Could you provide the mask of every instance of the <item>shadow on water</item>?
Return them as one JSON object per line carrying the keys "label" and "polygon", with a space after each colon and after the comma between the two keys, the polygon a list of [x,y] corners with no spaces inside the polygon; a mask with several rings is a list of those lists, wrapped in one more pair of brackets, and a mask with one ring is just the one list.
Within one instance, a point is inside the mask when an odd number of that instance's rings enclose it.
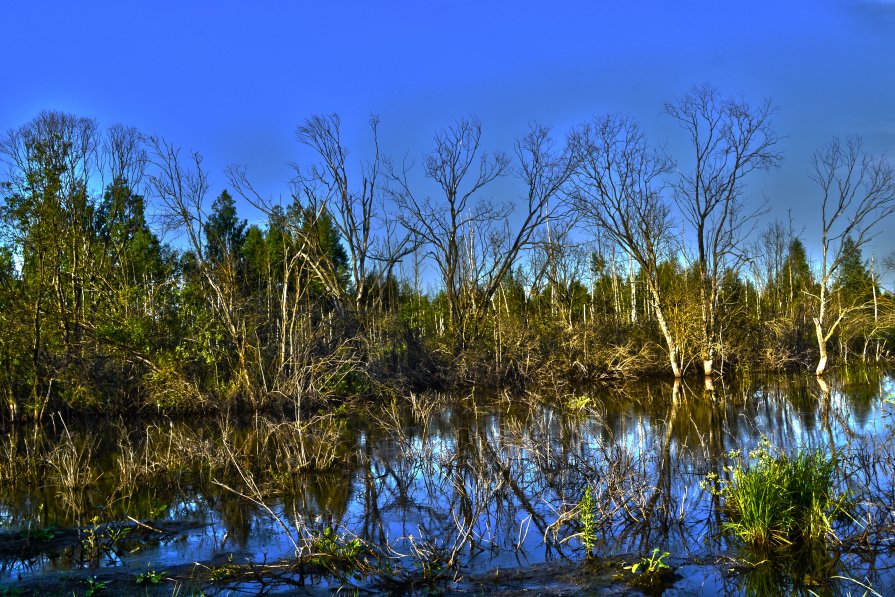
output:
{"label": "shadow on water", "polygon": [[[471,397],[417,396],[356,412],[340,408],[295,422],[258,417],[245,421],[159,421],[98,425],[55,418],[47,427],[5,429],[0,450],[0,582],[27,591],[86,591],[100,583],[106,592],[126,594],[140,581],[141,590],[224,592],[231,590],[328,590],[344,586],[403,592],[429,587],[449,592],[628,590],[652,568],[672,567],[667,582],[646,592],[765,595],[863,593],[866,586],[883,595],[895,590],[892,554],[895,454],[892,428],[893,380],[876,370],[847,370],[827,379],[779,376],[634,385],[600,394]],[[836,537],[821,545],[772,555],[749,551],[721,531],[725,517],[720,490],[737,464],[760,444],[785,453],[814,448],[839,456],[838,489],[850,492],[851,516],[834,521]]]}

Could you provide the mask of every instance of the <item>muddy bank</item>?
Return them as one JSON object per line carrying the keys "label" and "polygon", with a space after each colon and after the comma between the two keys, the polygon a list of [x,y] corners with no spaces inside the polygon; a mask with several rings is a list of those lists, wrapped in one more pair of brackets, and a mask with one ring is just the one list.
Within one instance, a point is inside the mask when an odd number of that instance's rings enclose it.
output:
{"label": "muddy bank", "polygon": [[342,594],[346,591],[367,594],[520,595],[597,595],[720,594],[722,574],[719,565],[693,561],[674,562],[675,570],[666,582],[651,589],[637,585],[637,578],[625,569],[625,561],[621,559],[596,561],[541,564],[520,568],[497,569],[468,575],[461,573],[434,581],[425,579],[422,575],[379,579],[353,584],[341,584],[332,580],[321,583],[321,578],[295,562],[261,563],[238,563],[231,556],[221,556],[213,560],[175,566],[154,575],[123,568],[110,570],[55,572],[17,583],[2,583],[0,594],[31,595],[63,594],[124,596],[129,595],[177,595],[274,594],[314,595]]}

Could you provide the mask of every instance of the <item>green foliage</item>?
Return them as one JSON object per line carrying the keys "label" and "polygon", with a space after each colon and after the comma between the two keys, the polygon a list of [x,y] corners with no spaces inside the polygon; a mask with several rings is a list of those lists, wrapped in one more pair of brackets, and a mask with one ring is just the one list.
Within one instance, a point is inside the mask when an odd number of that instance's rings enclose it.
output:
{"label": "green foliage", "polygon": [[100,592],[104,591],[107,587],[107,582],[99,581],[96,576],[91,576],[86,580],[87,588],[84,594],[88,597],[95,595]]}
{"label": "green foliage", "polygon": [[566,408],[571,411],[580,412],[587,408],[590,403],[590,398],[586,395],[571,395],[566,401]]}
{"label": "green foliage", "polygon": [[159,572],[148,568],[147,571],[137,575],[136,580],[136,585],[157,585],[164,581],[166,572]]}
{"label": "green foliage", "polygon": [[864,261],[860,248],[850,236],[843,241],[842,250],[843,258],[838,270],[837,285],[843,294],[844,302],[848,305],[858,305],[872,301],[874,284],[873,279]]}
{"label": "green foliage", "polygon": [[635,563],[629,566],[625,566],[625,569],[630,570],[632,574],[636,574],[640,570],[642,574],[650,574],[670,569],[670,566],[666,564],[663,560],[671,554],[667,551],[659,555],[659,549],[655,548],[650,556],[643,557],[640,562]]}
{"label": "green foliage", "polygon": [[35,539],[39,541],[48,541],[54,539],[56,535],[54,528],[48,527],[49,528],[35,529],[29,529],[26,534],[29,539]]}
{"label": "green foliage", "polygon": [[247,221],[238,219],[234,199],[225,189],[213,202],[211,213],[203,227],[205,237],[207,256],[208,260],[216,264],[234,260],[241,254],[246,238]]}
{"label": "green foliage", "polygon": [[642,557],[640,561],[622,568],[630,572],[631,577],[618,577],[651,593],[661,594],[662,590],[672,584],[675,578],[674,569],[663,560],[670,555],[667,551],[660,554],[659,548],[654,548],[651,555]]}
{"label": "green foliage", "polygon": [[847,502],[845,494],[837,494],[834,487],[837,464],[835,457],[826,456],[823,452],[804,450],[793,455],[773,454],[764,445],[751,454],[753,462],[747,466],[737,466],[732,469],[730,481],[721,483],[720,494],[724,500],[723,508],[727,519],[722,526],[724,531],[737,537],[749,546],[766,549],[823,541],[833,535],[832,520],[841,514],[847,514]]}
{"label": "green foliage", "polygon": [[581,525],[581,530],[579,534],[581,542],[585,549],[588,558],[592,555],[597,542],[596,535],[596,527],[595,506],[590,485],[585,488],[584,493],[578,505],[579,515],[579,521]]}
{"label": "green foliage", "polygon": [[348,282],[348,256],[341,242],[341,238],[332,216],[328,211],[315,212],[313,209],[296,204],[291,207],[290,216],[298,222],[303,253],[310,259],[318,260],[325,268],[331,271],[342,286],[346,286]]}
{"label": "green foliage", "polygon": [[113,558],[122,552],[121,544],[131,532],[131,527],[112,524],[101,524],[99,516],[94,516],[91,520],[91,524],[80,532],[81,557],[91,568],[95,568],[103,557]]}
{"label": "green foliage", "polygon": [[815,284],[814,278],[807,257],[805,246],[801,239],[795,238],[790,243],[787,256],[784,262],[779,283],[788,302],[792,303],[800,299],[803,292],[812,288]]}
{"label": "green foliage", "polygon": [[343,578],[360,575],[364,571],[370,572],[370,567],[366,558],[371,554],[369,549],[358,537],[348,540],[342,536],[332,527],[328,527],[321,531],[312,531],[309,544],[309,562],[313,565],[325,569],[339,578]]}
{"label": "green foliage", "polygon": [[327,527],[321,532],[316,532],[312,533],[310,548],[313,555],[312,561],[319,564],[323,564],[328,563],[335,559],[349,559],[357,557],[362,552],[362,545],[358,537],[347,542],[338,533],[333,527]]}
{"label": "green foliage", "polygon": [[[607,382],[668,371],[668,355],[649,288],[661,289],[661,303],[678,362],[691,369],[705,350],[700,332],[699,273],[668,246],[660,247],[654,272],[648,272],[605,239],[596,246],[581,246],[562,236],[535,242],[493,282],[484,285],[481,264],[462,256],[498,257],[501,232],[450,252],[455,268],[441,269],[425,245],[393,262],[383,255],[388,239],[371,232],[363,271],[355,271],[360,233],[386,219],[385,230],[397,222],[374,206],[371,220],[358,222],[328,187],[309,185],[287,205],[267,208],[266,222],[248,226],[234,197],[224,190],[209,205],[206,196],[187,197],[178,209],[140,194],[148,149],[143,136],[125,127],[103,130],[91,119],[58,112],[44,112],[0,139],[0,160],[8,165],[0,184],[0,392],[3,416],[39,418],[57,410],[122,411],[284,406],[301,395],[304,406],[334,396],[381,395],[456,385],[523,389],[536,383],[568,389],[582,383]],[[763,285],[734,269],[721,272],[716,342],[711,347],[720,367],[791,368],[809,362],[816,350],[811,314],[817,290],[803,241],[778,228]],[[828,315],[849,312],[830,344],[831,349],[864,356],[887,355],[895,338],[895,301],[877,288],[855,241],[846,238]],[[169,224],[186,233],[184,248],[177,251],[160,239]],[[185,180],[199,180],[184,161],[179,163]],[[435,274],[441,273],[442,287],[428,289]],[[877,310],[865,309],[875,292]]]}

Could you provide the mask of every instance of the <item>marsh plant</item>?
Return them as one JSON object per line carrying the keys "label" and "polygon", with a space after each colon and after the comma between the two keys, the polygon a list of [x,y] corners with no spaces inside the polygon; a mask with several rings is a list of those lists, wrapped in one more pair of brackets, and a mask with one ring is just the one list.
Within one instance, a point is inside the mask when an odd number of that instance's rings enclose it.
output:
{"label": "marsh plant", "polygon": [[592,557],[596,543],[596,523],[594,511],[595,506],[593,496],[589,484],[585,489],[581,500],[579,504],[579,518],[581,525],[580,538],[582,545],[585,549],[587,557]]}
{"label": "marsh plant", "polygon": [[625,580],[633,585],[641,588],[649,594],[656,593],[661,594],[663,590],[672,584],[675,579],[675,570],[664,561],[671,553],[666,551],[660,554],[659,548],[654,548],[651,555],[642,557],[637,563],[623,567],[633,576]]}
{"label": "marsh plant", "polygon": [[660,556],[658,548],[654,548],[652,554],[641,559],[641,561],[625,568],[636,574],[639,570],[643,573],[654,573],[663,570],[669,570],[671,567],[663,561],[670,555],[670,552],[663,552]]}
{"label": "marsh plant", "polygon": [[138,574],[135,581],[137,585],[157,585],[166,580],[165,576],[167,573],[163,571],[159,572],[148,568],[147,571]]}
{"label": "marsh plant", "polygon": [[321,531],[311,531],[307,542],[308,560],[311,565],[327,570],[337,578],[344,578],[353,574],[357,576],[371,575],[377,567],[371,563],[372,550],[359,538],[355,537],[350,539],[333,527],[327,527]]}
{"label": "marsh plant", "polygon": [[731,480],[721,482],[719,492],[724,500],[723,509],[726,519],[721,530],[738,538],[749,547],[768,549],[822,542],[835,537],[831,522],[839,515],[847,514],[847,494],[836,492],[837,458],[816,450],[801,450],[793,454],[774,454],[765,444],[751,453],[751,464],[731,467]]}

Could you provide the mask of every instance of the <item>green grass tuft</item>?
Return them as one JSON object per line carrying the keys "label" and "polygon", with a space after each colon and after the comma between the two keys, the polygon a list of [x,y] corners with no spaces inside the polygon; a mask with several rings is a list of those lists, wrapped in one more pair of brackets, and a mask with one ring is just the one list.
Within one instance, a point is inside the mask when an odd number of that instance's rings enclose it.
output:
{"label": "green grass tuft", "polygon": [[720,492],[725,501],[723,507],[727,519],[723,525],[724,531],[737,537],[751,547],[767,549],[824,541],[834,536],[831,521],[837,515],[845,512],[845,496],[835,494],[836,459],[816,450],[804,450],[792,455],[772,455],[764,448],[753,453],[754,461],[750,466],[734,468],[729,482],[722,484]]}

